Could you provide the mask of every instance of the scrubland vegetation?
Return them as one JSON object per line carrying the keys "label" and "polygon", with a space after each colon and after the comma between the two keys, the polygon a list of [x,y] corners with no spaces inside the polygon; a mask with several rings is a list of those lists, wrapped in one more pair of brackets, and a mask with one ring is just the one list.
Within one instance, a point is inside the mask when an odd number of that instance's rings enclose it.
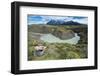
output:
{"label": "scrubland vegetation", "polygon": [[[88,54],[87,46],[88,42],[87,35],[87,26],[82,25],[80,26],[76,26],[72,25],[74,26],[64,26],[63,25],[64,29],[69,30],[71,30],[76,33],[80,36],[80,39],[77,44],[60,43],[51,43],[45,42],[41,40],[38,38],[33,37],[32,32],[34,32],[34,26],[33,29],[30,25],[28,29],[29,30],[28,33],[28,60],[52,60],[67,59],[81,59],[86,58],[88,57],[87,53]],[[39,57],[35,56],[34,55],[35,48],[34,47],[38,44],[40,43],[44,44],[43,45],[47,47],[45,51],[44,55]],[[58,26],[54,27],[54,25],[52,28],[56,28]],[[42,28],[41,30],[37,29],[40,31],[42,31]],[[61,27],[63,26],[59,26],[59,28]],[[49,29],[48,32],[51,28],[50,26],[50,29],[48,28]],[[39,35],[38,36],[39,38]]]}

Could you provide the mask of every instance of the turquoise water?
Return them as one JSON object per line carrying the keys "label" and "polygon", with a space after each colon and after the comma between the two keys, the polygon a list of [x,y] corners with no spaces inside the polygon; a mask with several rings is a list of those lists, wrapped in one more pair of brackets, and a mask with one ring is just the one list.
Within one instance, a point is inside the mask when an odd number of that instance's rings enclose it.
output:
{"label": "turquoise water", "polygon": [[55,43],[66,43],[73,44],[77,44],[80,39],[80,37],[76,34],[78,33],[75,33],[75,37],[74,37],[70,39],[65,40],[61,40],[60,38],[53,36],[55,35],[49,34],[45,34],[40,37],[40,39],[44,41],[44,42]]}

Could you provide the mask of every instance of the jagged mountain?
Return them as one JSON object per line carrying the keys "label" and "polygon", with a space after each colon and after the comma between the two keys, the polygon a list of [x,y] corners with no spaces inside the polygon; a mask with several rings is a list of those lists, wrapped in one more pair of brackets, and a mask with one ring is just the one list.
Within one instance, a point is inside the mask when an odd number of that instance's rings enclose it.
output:
{"label": "jagged mountain", "polygon": [[54,19],[50,20],[50,21],[46,23],[49,25],[59,25],[64,23],[64,21],[60,20],[52,20]]}
{"label": "jagged mountain", "polygon": [[68,22],[64,22],[63,25],[82,25],[82,24],[77,22],[71,21],[66,21]]}
{"label": "jagged mountain", "polygon": [[83,24],[73,21],[67,21],[67,22],[60,20],[50,20],[50,21],[46,23],[49,25],[81,25]]}

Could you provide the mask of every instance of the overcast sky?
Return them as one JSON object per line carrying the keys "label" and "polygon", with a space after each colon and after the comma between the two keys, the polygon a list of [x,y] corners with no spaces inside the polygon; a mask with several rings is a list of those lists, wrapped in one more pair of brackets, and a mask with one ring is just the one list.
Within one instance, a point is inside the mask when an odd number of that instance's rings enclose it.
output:
{"label": "overcast sky", "polygon": [[28,23],[28,25],[33,24],[45,24],[51,20],[51,19],[56,20],[61,20],[66,22],[69,21],[74,21],[79,23],[86,24],[88,23],[88,18],[87,17],[77,16],[49,16],[35,15],[28,15],[27,17]]}

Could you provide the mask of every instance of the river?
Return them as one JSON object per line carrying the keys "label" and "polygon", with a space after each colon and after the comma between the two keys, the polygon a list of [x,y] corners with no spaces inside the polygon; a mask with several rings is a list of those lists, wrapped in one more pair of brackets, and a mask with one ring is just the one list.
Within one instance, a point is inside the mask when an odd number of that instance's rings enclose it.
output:
{"label": "river", "polygon": [[77,33],[75,33],[75,37],[74,37],[70,39],[63,40],[49,33],[50,34],[45,34],[40,37],[40,39],[44,41],[44,42],[55,43],[66,43],[73,44],[77,44],[80,39],[80,35],[79,37]]}

